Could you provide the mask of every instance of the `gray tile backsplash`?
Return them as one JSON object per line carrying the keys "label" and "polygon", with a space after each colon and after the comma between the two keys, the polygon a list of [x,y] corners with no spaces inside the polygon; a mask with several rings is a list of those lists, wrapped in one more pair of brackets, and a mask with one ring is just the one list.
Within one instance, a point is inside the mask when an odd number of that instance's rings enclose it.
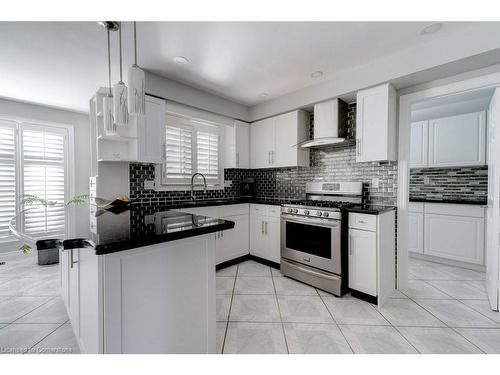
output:
{"label": "gray tile backsplash", "polygon": [[487,200],[488,171],[488,166],[479,166],[477,167],[443,168],[433,168],[411,169],[410,174],[410,198],[437,199],[463,200],[483,202]]}
{"label": "gray tile backsplash", "polygon": [[[278,168],[250,170],[232,169],[225,169],[225,180],[232,180],[232,187],[198,194],[198,199],[238,198],[239,194],[239,181],[246,177],[254,177],[256,184],[256,197],[266,199],[303,199],[305,195],[305,186],[307,181],[319,180],[360,181],[364,183],[366,193],[365,200],[370,203],[395,205],[397,196],[397,162],[377,162],[355,163],[355,120],[356,104],[354,103],[348,106],[348,140],[343,144],[320,149],[311,149],[310,156],[310,167]],[[131,200],[140,197],[144,203],[168,203],[173,201],[190,199],[190,191],[174,192],[159,192],[143,189],[145,179],[154,179],[154,166],[150,165],[130,164],[130,190]],[[312,113],[310,133],[312,138],[314,131],[314,121]],[[379,187],[375,188],[372,183],[373,178],[378,178]]]}

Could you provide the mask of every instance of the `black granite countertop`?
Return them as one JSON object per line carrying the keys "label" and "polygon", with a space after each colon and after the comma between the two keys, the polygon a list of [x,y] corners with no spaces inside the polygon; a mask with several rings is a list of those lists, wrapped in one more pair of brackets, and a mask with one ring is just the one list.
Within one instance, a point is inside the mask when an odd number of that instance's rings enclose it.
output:
{"label": "black granite countertop", "polygon": [[358,213],[370,214],[375,215],[382,214],[389,211],[395,210],[397,208],[394,206],[387,205],[365,204],[355,204],[355,205],[345,208],[345,211],[349,212]]}
{"label": "black granite countertop", "polygon": [[474,205],[487,205],[487,200],[474,200],[460,199],[438,198],[430,198],[414,197],[410,197],[409,201],[412,202],[435,203],[459,204]]}
{"label": "black granite countertop", "polygon": [[274,205],[280,206],[280,205],[293,203],[296,200],[284,199],[274,199],[252,198],[241,198],[237,199],[223,199],[205,200],[183,201],[175,202],[167,205],[172,209],[176,209],[194,207],[204,207],[224,205],[240,204],[249,203],[257,204]]}
{"label": "black granite countertop", "polygon": [[90,218],[90,226],[77,228],[75,237],[63,241],[64,249],[88,247],[93,247],[97,255],[102,255],[125,250],[166,242],[207,234],[234,228],[234,222],[217,218],[206,217],[172,210],[168,207],[160,207],[152,205],[133,205],[119,212],[115,213],[89,206]]}

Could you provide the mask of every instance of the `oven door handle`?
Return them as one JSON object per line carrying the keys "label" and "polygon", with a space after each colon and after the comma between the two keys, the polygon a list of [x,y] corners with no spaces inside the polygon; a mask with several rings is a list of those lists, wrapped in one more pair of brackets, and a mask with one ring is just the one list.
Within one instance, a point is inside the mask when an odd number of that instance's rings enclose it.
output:
{"label": "oven door handle", "polygon": [[318,272],[301,267],[291,263],[287,261],[282,258],[282,262],[285,262],[287,266],[295,269],[301,272],[309,274],[316,277],[327,278],[334,280],[338,280],[338,276],[333,276],[323,273]]}
{"label": "oven door handle", "polygon": [[340,223],[335,221],[329,221],[329,222],[307,218],[302,218],[298,219],[286,217],[282,217],[281,220],[284,221],[292,222],[302,224],[314,224],[319,226],[332,227],[340,227]]}

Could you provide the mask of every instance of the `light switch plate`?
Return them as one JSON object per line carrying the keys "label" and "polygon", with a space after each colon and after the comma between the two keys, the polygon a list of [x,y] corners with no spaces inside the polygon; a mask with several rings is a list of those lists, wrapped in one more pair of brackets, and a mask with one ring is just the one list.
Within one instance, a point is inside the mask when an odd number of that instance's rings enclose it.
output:
{"label": "light switch plate", "polygon": [[232,187],[232,180],[225,180],[224,183],[224,187]]}
{"label": "light switch plate", "polygon": [[146,215],[145,218],[145,225],[147,225],[154,224],[155,222],[155,216],[153,215]]}
{"label": "light switch plate", "polygon": [[379,188],[380,184],[380,182],[379,178],[372,178],[372,187],[375,188]]}
{"label": "light switch plate", "polygon": [[145,180],[144,183],[144,189],[147,190],[154,190],[155,186],[155,181],[153,180]]}

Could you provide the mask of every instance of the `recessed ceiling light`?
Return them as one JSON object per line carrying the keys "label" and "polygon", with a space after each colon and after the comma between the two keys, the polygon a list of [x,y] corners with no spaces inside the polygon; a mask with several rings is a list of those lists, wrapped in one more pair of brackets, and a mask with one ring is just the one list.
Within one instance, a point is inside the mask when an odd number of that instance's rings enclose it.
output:
{"label": "recessed ceiling light", "polygon": [[435,23],[431,24],[422,29],[420,33],[422,35],[426,35],[434,33],[438,31],[443,27],[442,23]]}
{"label": "recessed ceiling light", "polygon": [[318,78],[323,76],[323,72],[321,71],[313,71],[315,72],[311,73],[311,77],[314,78]]}
{"label": "recessed ceiling light", "polygon": [[266,92],[262,93],[259,95],[260,98],[264,98],[268,97],[268,93],[264,93]]}
{"label": "recessed ceiling light", "polygon": [[177,56],[173,58],[173,61],[178,64],[183,65],[189,63],[189,60],[185,57],[181,56]]}

